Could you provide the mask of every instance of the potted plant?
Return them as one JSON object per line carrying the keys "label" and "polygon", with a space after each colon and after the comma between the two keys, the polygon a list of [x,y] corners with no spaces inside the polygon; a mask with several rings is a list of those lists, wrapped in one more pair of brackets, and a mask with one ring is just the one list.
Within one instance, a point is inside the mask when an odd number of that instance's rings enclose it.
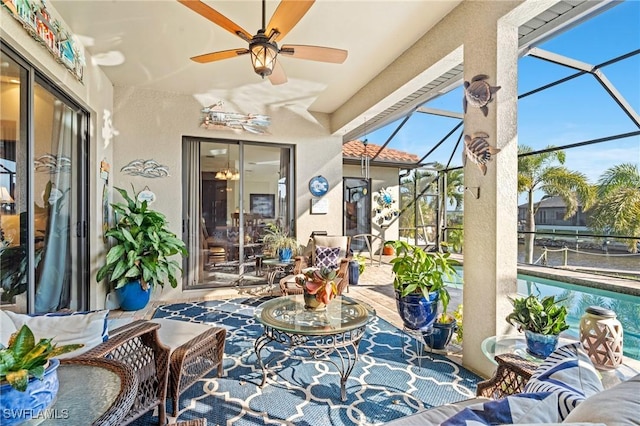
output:
{"label": "potted plant", "polygon": [[184,242],[168,229],[165,215],[148,208],[147,201],[140,201],[137,196],[130,197],[125,189],[115,188],[127,202],[111,204],[118,217],[116,225],[108,230],[105,235],[114,239],[115,243],[107,253],[105,264],[99,269],[96,279],[101,282],[104,278],[113,284],[122,310],[140,310],[148,303],[151,288],[156,285],[163,287],[167,280],[173,288],[177,287],[176,273],[181,270],[180,264],[170,256],[178,254],[186,257],[187,253]]}
{"label": "potted plant", "polygon": [[290,260],[298,251],[298,243],[296,239],[292,237],[290,237],[287,231],[281,227],[273,223],[269,223],[266,228],[266,232],[263,238],[263,242],[267,250],[268,250],[277,255],[280,261],[285,262]]}
{"label": "potted plant", "polygon": [[435,252],[426,253],[422,248],[411,245],[403,241],[389,241],[384,244],[394,247],[396,257],[391,262],[394,275],[394,286],[398,311],[406,327],[412,329],[430,333],[436,317],[438,299],[442,304],[444,313],[446,312],[450,297],[446,287],[447,283],[444,278],[451,280],[458,274],[453,266],[459,263],[451,258],[449,253]]}
{"label": "potted plant", "polygon": [[303,288],[305,304],[305,309],[313,310],[324,309],[329,302],[338,295],[338,290],[335,281],[337,274],[337,270],[325,267],[317,268],[312,268],[302,269],[302,274],[296,275],[296,284]]}
{"label": "potted plant", "polygon": [[457,336],[457,340],[462,341],[462,304],[460,304],[454,313],[450,314],[445,311],[438,315],[433,325],[433,329],[430,334],[425,336],[425,342],[431,349],[441,350],[446,349],[455,334]]}
{"label": "potted plant", "polygon": [[528,351],[534,355],[539,357],[546,358],[557,346],[560,333],[569,328],[566,319],[567,315],[567,311],[566,307],[560,304],[561,300],[557,301],[554,296],[548,296],[541,298],[536,295],[532,294],[526,297],[514,298],[509,298],[512,304],[514,309],[506,318],[508,323],[517,327],[520,332],[524,330]]}
{"label": "potted plant", "polygon": [[59,364],[58,360],[52,358],[77,349],[82,348],[82,344],[67,345],[58,347],[52,343],[52,339],[41,339],[36,343],[33,333],[28,326],[24,325],[19,330],[11,335],[7,348],[0,349],[0,411],[3,415],[2,425],[10,425],[22,423],[30,418],[35,418],[54,401],[58,390],[57,368]]}

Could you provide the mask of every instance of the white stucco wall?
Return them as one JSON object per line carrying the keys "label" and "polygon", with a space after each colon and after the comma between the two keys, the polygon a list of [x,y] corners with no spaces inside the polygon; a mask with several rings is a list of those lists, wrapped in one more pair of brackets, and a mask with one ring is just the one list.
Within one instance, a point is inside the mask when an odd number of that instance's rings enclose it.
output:
{"label": "white stucco wall", "polygon": [[[181,236],[182,206],[182,137],[185,136],[282,143],[295,145],[296,159],[295,178],[296,186],[295,215],[297,222],[297,236],[299,243],[306,244],[309,234],[315,230],[325,230],[330,234],[342,234],[342,177],[341,138],[329,134],[325,128],[326,117],[290,111],[286,108],[276,108],[267,112],[271,117],[270,135],[256,135],[228,130],[206,130],[200,127],[200,111],[203,105],[192,96],[117,86],[114,91],[114,124],[119,132],[114,145],[114,185],[131,190],[131,183],[138,191],[147,186],[158,196],[153,208],[166,215],[172,231]],[[119,169],[134,159],[153,159],[169,168],[169,177],[152,179],[122,174]],[[329,182],[330,188],[325,197],[329,203],[329,213],[325,215],[310,215],[309,210],[312,196],[308,188],[309,179],[322,174]],[[181,290],[167,287],[154,293],[154,299],[167,300],[181,297]]]}
{"label": "white stucco wall", "polygon": [[[400,209],[399,198],[399,169],[386,167],[370,167],[372,207],[375,207],[375,203],[374,194],[381,189],[385,188],[391,191],[397,203],[396,206]],[[389,240],[397,239],[399,235],[399,221],[397,218],[389,223],[383,235],[383,229],[374,221],[375,213],[372,213],[371,233],[375,236]],[[360,166],[356,165],[343,165],[343,171],[344,177],[362,178]],[[372,249],[375,254],[381,249],[380,239],[373,239]]]}

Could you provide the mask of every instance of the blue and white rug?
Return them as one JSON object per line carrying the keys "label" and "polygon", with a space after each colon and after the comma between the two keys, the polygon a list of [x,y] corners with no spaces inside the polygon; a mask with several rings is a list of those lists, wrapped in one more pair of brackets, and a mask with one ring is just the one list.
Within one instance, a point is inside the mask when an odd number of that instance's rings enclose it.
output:
{"label": "blue and white rug", "polygon": [[[254,342],[262,333],[262,327],[254,318],[254,310],[265,298],[239,298],[230,300],[172,304],[159,307],[154,317],[196,322],[225,327],[227,331],[224,365],[224,377],[218,378],[214,371],[206,378],[195,384],[181,396],[178,420],[206,417],[209,425],[376,425],[428,408],[473,397],[479,377],[443,356],[425,353],[419,361],[416,357],[415,344],[411,337],[379,318],[370,323],[359,347],[359,358],[346,384],[347,402],[340,401],[340,377],[332,363],[296,358],[286,358],[272,365],[264,388],[258,387],[263,376],[254,351]],[[262,351],[273,350],[273,343]]]}

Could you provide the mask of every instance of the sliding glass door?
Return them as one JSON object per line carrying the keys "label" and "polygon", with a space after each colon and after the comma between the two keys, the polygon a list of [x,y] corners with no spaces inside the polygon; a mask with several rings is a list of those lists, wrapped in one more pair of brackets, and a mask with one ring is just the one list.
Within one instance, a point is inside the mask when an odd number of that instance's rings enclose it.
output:
{"label": "sliding glass door", "polygon": [[292,228],[292,181],[292,146],[209,139],[209,140],[185,138],[183,148],[184,170],[184,195],[185,239],[188,243],[190,255],[185,269],[187,287],[200,286],[213,286],[224,287],[265,282],[260,270],[260,263],[263,256],[262,238],[268,223],[276,223],[284,227]]}
{"label": "sliding glass door", "polygon": [[0,214],[0,282],[2,286],[0,301],[2,308],[22,312],[52,312],[65,308],[86,309],[88,286],[86,201],[87,197],[86,168],[87,131],[88,115],[20,58],[2,50],[0,89],[2,97],[0,112],[0,191],[2,195]]}

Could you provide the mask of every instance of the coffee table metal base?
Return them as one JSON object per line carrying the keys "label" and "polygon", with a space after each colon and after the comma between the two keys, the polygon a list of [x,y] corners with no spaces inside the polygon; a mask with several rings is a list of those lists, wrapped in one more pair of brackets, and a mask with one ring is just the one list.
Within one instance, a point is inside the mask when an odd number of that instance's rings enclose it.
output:
{"label": "coffee table metal base", "polygon": [[[289,354],[295,349],[303,349],[314,359],[321,359],[335,365],[341,375],[340,383],[341,401],[346,401],[346,382],[357,361],[359,343],[364,334],[366,325],[341,333],[326,335],[307,335],[283,331],[263,324],[264,330],[263,335],[256,340],[254,348],[258,362],[262,370],[263,375],[260,387],[263,387],[266,381],[268,365],[277,359],[283,358]],[[286,346],[287,350],[280,355],[275,355],[265,361],[262,360],[261,352],[269,343],[276,343]],[[330,355],[337,355],[337,360],[332,359]]]}

